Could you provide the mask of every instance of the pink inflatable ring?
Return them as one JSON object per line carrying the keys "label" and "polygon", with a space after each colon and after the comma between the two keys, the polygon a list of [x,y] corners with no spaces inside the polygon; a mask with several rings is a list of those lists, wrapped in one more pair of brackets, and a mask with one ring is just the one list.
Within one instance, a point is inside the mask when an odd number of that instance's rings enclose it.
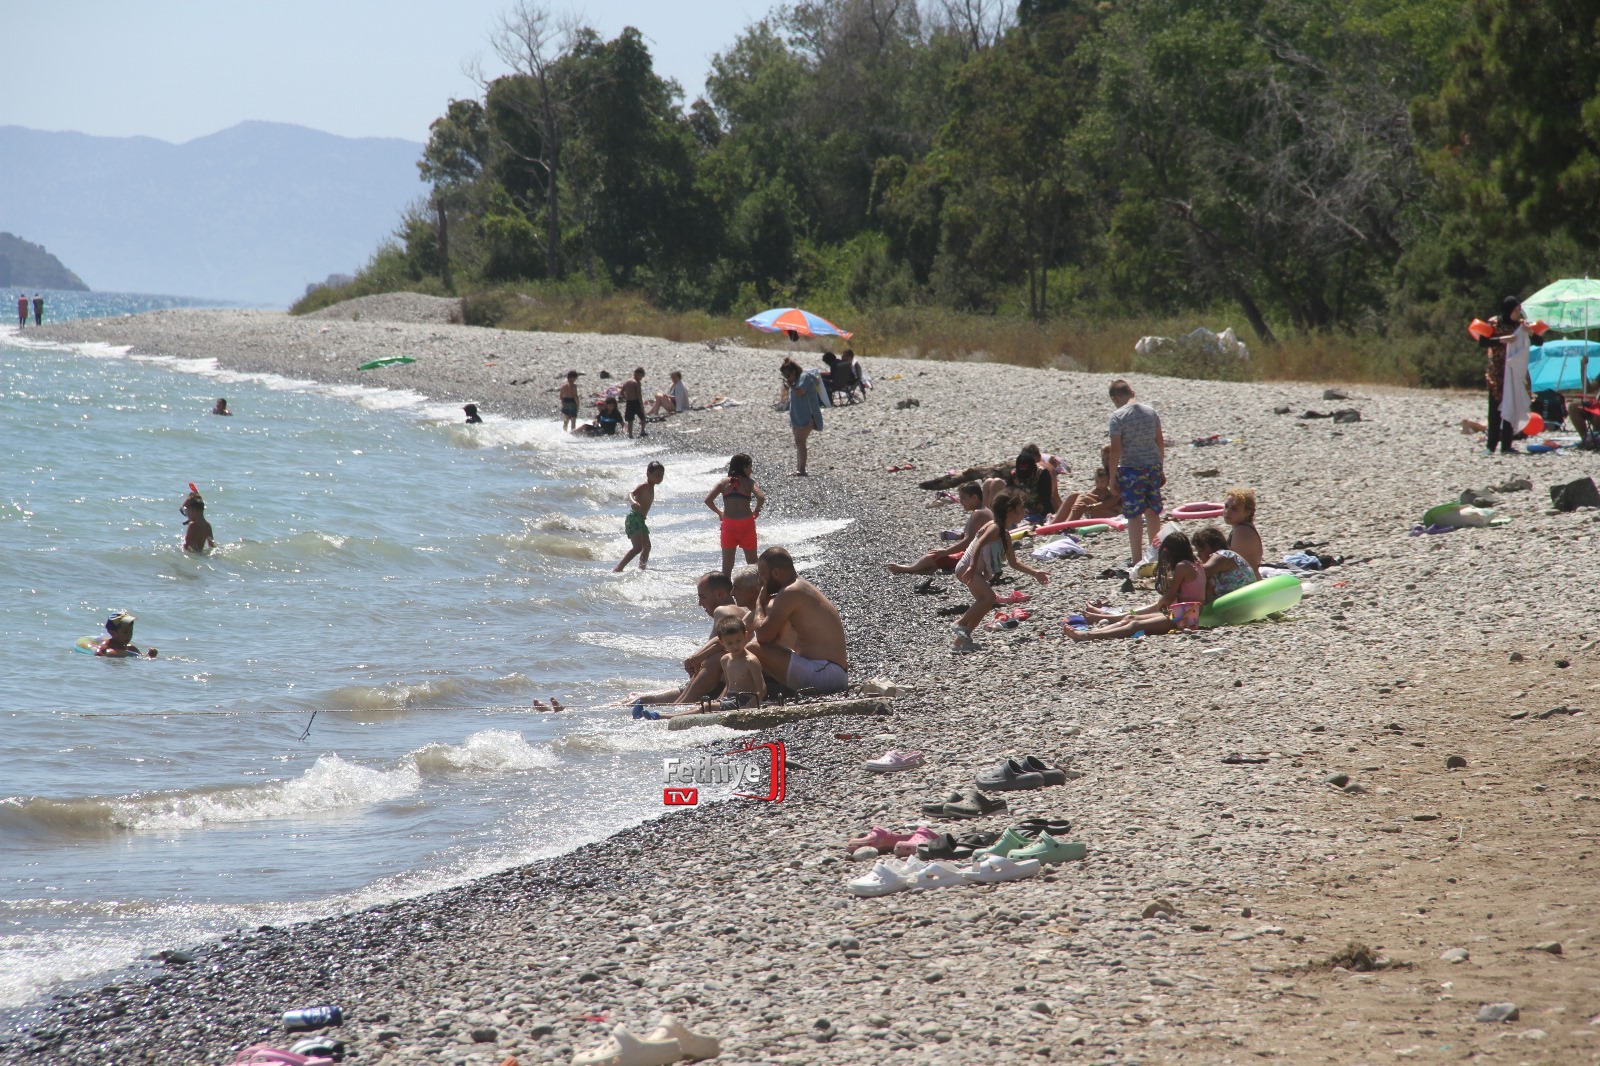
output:
{"label": "pink inflatable ring", "polygon": [[1223,504],[1208,502],[1199,502],[1182,505],[1167,512],[1166,517],[1179,521],[1190,520],[1201,520],[1219,518],[1224,514]]}

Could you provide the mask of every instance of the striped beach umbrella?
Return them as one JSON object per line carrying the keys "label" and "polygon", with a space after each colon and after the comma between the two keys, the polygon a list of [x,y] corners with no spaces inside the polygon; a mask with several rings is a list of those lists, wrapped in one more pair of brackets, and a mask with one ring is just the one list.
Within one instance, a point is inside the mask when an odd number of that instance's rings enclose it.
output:
{"label": "striped beach umbrella", "polygon": [[760,331],[771,333],[787,333],[794,337],[836,336],[848,339],[853,334],[816,315],[799,308],[776,308],[761,313],[746,320],[748,325]]}

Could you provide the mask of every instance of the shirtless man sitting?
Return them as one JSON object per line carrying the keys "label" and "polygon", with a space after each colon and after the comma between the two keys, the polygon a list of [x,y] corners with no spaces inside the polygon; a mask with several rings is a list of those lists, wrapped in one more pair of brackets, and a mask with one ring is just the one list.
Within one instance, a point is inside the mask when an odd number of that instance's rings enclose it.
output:
{"label": "shirtless man sitting", "polygon": [[757,561],[764,587],[755,619],[756,643],[749,646],[767,675],[802,694],[830,694],[846,690],[849,667],[844,629],[837,609],[819,589],[797,575],[792,557],[784,547],[770,547],[761,552]]}
{"label": "shirtless man sitting", "polygon": [[684,668],[690,679],[685,686],[636,696],[636,702],[648,704],[692,703],[713,695],[722,685],[721,660],[726,651],[716,635],[716,628],[724,619],[735,618],[744,622],[753,632],[752,617],[762,586],[761,576],[756,567],[745,567],[735,572],[732,579],[714,571],[703,575],[697,584],[698,605],[711,617],[712,630],[710,639],[683,661]]}

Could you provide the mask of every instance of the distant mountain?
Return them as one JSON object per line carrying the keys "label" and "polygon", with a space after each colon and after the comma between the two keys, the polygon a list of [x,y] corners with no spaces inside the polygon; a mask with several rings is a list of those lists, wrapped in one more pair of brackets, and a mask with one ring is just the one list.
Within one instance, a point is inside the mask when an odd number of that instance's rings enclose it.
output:
{"label": "distant mountain", "polygon": [[6,232],[0,232],[0,289],[18,286],[29,288],[82,291],[87,291],[88,287],[70,270],[44,248]]}
{"label": "distant mountain", "polygon": [[179,145],[148,138],[109,138],[0,125],[0,228],[28,234],[73,264],[96,290],[153,293],[286,305],[303,294],[306,284],[336,272],[354,272],[397,227],[405,206],[426,192],[415,165],[423,145],[398,139],[350,139],[281,123],[249,122]]}

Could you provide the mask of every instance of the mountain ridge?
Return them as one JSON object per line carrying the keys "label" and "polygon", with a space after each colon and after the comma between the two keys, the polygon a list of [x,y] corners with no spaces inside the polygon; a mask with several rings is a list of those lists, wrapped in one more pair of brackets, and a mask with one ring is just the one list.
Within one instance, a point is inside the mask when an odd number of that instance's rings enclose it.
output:
{"label": "mountain ridge", "polygon": [[336,272],[353,272],[396,227],[408,205],[426,192],[414,165],[424,146],[397,138],[348,138],[291,124],[252,120],[178,144],[143,136],[103,137],[71,131],[42,131],[14,125],[0,126],[0,156],[12,164],[0,169],[0,229],[24,234],[49,247],[102,291],[165,291],[196,297],[287,306],[309,283]]}

